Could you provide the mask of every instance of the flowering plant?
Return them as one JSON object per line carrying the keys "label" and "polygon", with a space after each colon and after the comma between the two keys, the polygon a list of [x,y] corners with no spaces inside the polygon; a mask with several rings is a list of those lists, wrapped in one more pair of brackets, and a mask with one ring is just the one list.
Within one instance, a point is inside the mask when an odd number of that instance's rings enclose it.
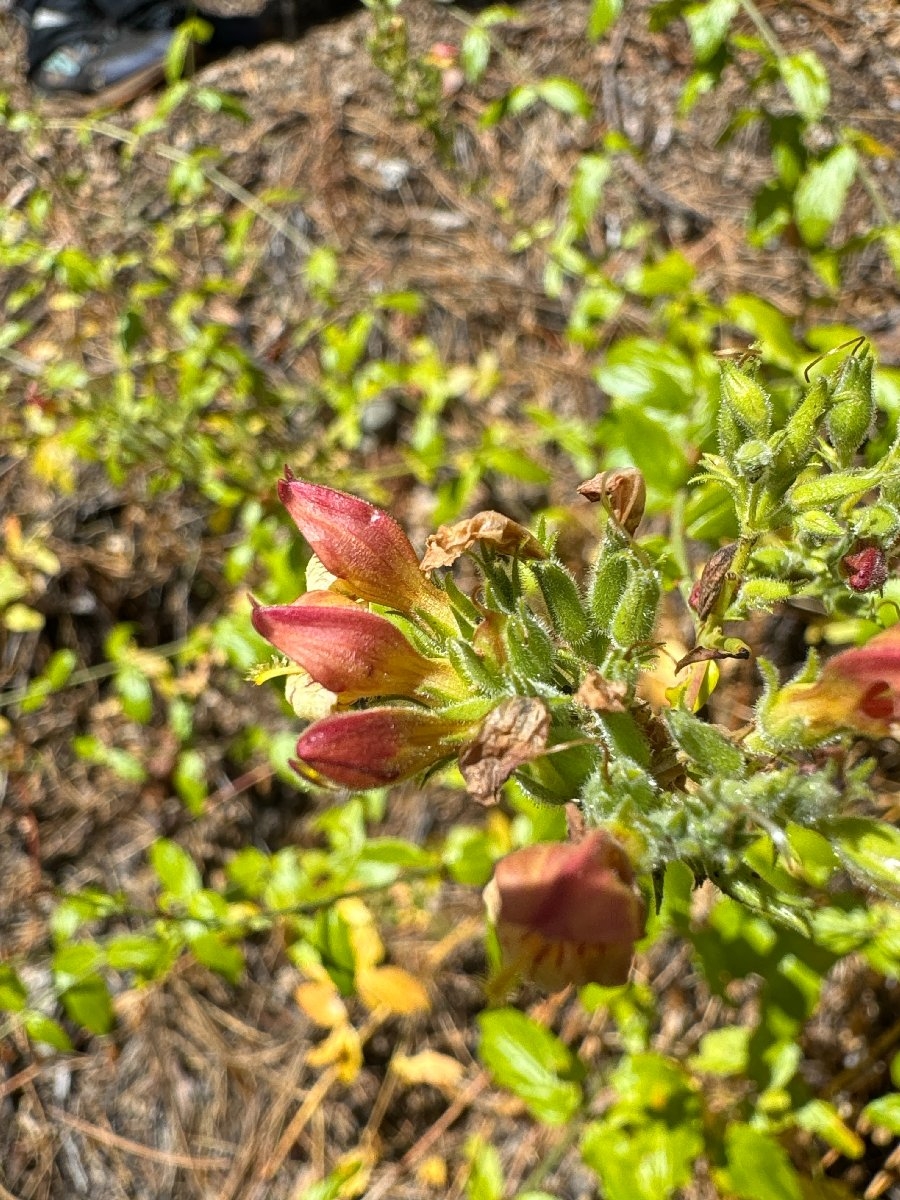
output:
{"label": "flowering plant", "polygon": [[[253,607],[254,627],[286,657],[257,671],[257,680],[285,674],[294,711],[309,722],[297,741],[295,767],[310,784],[353,789],[382,787],[449,769],[477,804],[560,814],[536,840],[522,839],[497,858],[483,899],[493,928],[491,998],[496,1002],[525,981],[551,991],[580,987],[584,1003],[610,1003],[626,1024],[645,1020],[631,976],[636,949],[654,954],[667,933],[686,939],[709,989],[728,1004],[727,980],[754,974],[761,979],[763,1021],[733,1060],[756,1090],[755,1125],[738,1114],[711,1130],[687,1070],[646,1052],[640,1066],[660,1103],[683,1106],[676,1130],[651,1106],[642,1117],[667,1165],[663,1196],[685,1183],[704,1145],[726,1195],[763,1196],[742,1190],[740,1162],[752,1151],[790,1170],[774,1134],[802,1127],[854,1154],[857,1145],[835,1109],[809,1097],[797,1072],[795,1039],[817,1002],[824,974],[851,946],[878,970],[900,976],[900,836],[876,779],[875,744],[900,727],[900,592],[892,572],[900,531],[900,450],[896,443],[879,457],[858,461],[875,415],[871,360],[857,346],[843,367],[817,378],[782,421],[752,370],[725,364],[716,453],[704,456],[695,481],[694,521],[712,544],[692,571],[683,529],[668,542],[647,531],[645,480],[634,467],[605,472],[578,488],[597,514],[597,548],[586,576],[571,571],[543,523],[535,533],[493,511],[478,514],[429,536],[422,562],[393,518],[362,499],[287,475],[278,492],[315,555],[307,570],[308,590],[292,604]],[[567,1050],[538,1024],[509,1008],[483,1013],[481,1055],[495,1078],[513,1089],[544,1121],[568,1120],[586,1101]],[[749,674],[755,615],[796,602],[810,643],[858,643],[829,655],[791,646],[785,683],[775,663],[756,659],[764,683],[754,708],[735,709],[728,684]],[[634,1120],[632,1075],[605,1117],[588,1127],[583,1152],[618,1199],[614,1170],[639,1171],[641,1138],[622,1132]],[[701,1051],[698,1070],[722,1071],[722,1049],[714,1038]],[[546,1066],[531,1044],[558,1064],[542,1089],[534,1081]]]}

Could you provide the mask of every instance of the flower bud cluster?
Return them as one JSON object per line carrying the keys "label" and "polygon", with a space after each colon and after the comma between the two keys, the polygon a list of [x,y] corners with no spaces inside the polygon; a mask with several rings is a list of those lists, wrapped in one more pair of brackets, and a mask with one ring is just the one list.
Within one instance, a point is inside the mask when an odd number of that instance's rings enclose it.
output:
{"label": "flower bud cluster", "polygon": [[[422,775],[457,758],[473,796],[490,804],[511,774],[538,799],[565,804],[604,760],[605,721],[615,719],[620,735],[642,738],[623,702],[608,707],[579,690],[584,679],[610,673],[609,694],[633,699],[639,665],[651,644],[660,592],[659,576],[632,540],[643,509],[643,482],[638,473],[621,471],[600,490],[608,527],[594,579],[587,591],[532,533],[497,513],[481,513],[431,536],[422,565],[404,531],[387,513],[356,496],[286,475],[278,495],[316,556],[306,574],[314,586],[291,604],[253,605],[252,624],[293,666],[260,674],[287,673],[288,695],[309,722],[297,741],[295,769],[311,783],[351,789],[382,787]],[[488,899],[503,954],[515,971],[550,987],[587,982],[620,983],[627,977],[635,943],[643,932],[644,910],[628,855],[606,832],[595,830],[578,843],[524,847],[500,862]],[[474,559],[481,585],[469,596],[448,577],[434,580],[463,553]]]}

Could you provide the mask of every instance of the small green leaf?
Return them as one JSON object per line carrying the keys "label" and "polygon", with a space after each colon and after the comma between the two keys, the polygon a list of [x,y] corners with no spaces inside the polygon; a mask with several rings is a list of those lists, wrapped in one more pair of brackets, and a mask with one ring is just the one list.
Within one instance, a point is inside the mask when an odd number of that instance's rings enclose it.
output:
{"label": "small green leaf", "polygon": [[744,774],[744,757],[736,745],[721,732],[705,721],[700,720],[689,712],[673,708],[666,716],[673,737],[681,750],[695,763],[708,772],[721,778],[740,777]]}
{"label": "small green leaf", "polygon": [[830,101],[830,86],[827,71],[818,57],[813,51],[803,51],[797,54],[782,57],[778,61],[779,72],[798,111],[806,121],[817,121],[824,115]]}
{"label": "small green leaf", "polygon": [[172,776],[172,781],[176,791],[190,813],[195,816],[202,813],[208,792],[205,761],[201,753],[194,749],[186,749],[179,754]]}
{"label": "small green leaf", "polygon": [[587,118],[593,113],[593,107],[587,95],[582,88],[566,77],[552,77],[541,81],[536,87],[536,95],[551,107],[565,114]]}
{"label": "small green leaf", "polygon": [[857,171],[857,153],[850,146],[840,146],[825,158],[809,167],[800,180],[794,195],[794,213],[797,226],[803,240],[810,247],[819,247],[841,214],[848,192]]}
{"label": "small green leaf", "polygon": [[479,1135],[474,1135],[466,1145],[465,1152],[470,1165],[470,1171],[466,1186],[466,1200],[501,1200],[504,1188],[504,1178],[500,1157],[496,1148]]}
{"label": "small green leaf", "polygon": [[107,942],[105,948],[109,967],[118,971],[134,971],[149,978],[155,977],[170,957],[166,945],[157,938],[144,935],[135,934],[116,936]]}
{"label": "small green leaf", "polygon": [[896,1136],[900,1136],[900,1094],[894,1093],[876,1099],[867,1104],[863,1110],[862,1116],[873,1124],[887,1129]]}
{"label": "small green leaf", "polygon": [[232,984],[237,984],[243,972],[245,960],[242,950],[237,946],[230,943],[222,932],[210,931],[192,938],[189,943],[191,951],[201,964],[221,975]]}
{"label": "small green leaf", "polygon": [[151,864],[163,888],[179,901],[185,902],[203,886],[199,870],[191,858],[180,846],[168,839],[158,839],[151,847],[149,856]]}
{"label": "small green leaf", "polygon": [[731,1124],[726,1133],[726,1148],[730,1186],[728,1190],[744,1200],[803,1200],[799,1179],[785,1150],[775,1139],[758,1129],[743,1124]]}
{"label": "small green leaf", "polygon": [[30,1011],[24,1016],[23,1023],[26,1031],[32,1040],[46,1044],[64,1053],[69,1052],[73,1049],[72,1044],[66,1032],[58,1022],[42,1013],[35,1011]]}
{"label": "small green leaf", "polygon": [[587,30],[589,38],[594,41],[599,40],[615,23],[623,10],[624,0],[593,0],[588,20]]}
{"label": "small green leaf", "polygon": [[699,64],[705,64],[715,55],[726,38],[731,23],[740,6],[738,0],[708,0],[708,3],[691,5],[684,13],[696,59]]}
{"label": "small green leaf", "polygon": [[489,35],[483,28],[475,26],[468,29],[463,38],[460,49],[460,59],[466,79],[470,83],[477,83],[483,75],[489,62],[491,46]]}
{"label": "small green leaf", "polygon": [[27,990],[15,970],[7,964],[0,963],[0,1011],[13,1012],[23,1011],[27,1003]]}
{"label": "small green leaf", "polygon": [[146,724],[150,721],[153,711],[153,692],[147,676],[134,666],[126,666],[119,671],[115,678],[115,685],[121,699],[123,710],[126,716],[140,724]]}
{"label": "small green leaf", "polygon": [[483,1012],[478,1018],[481,1034],[479,1055],[497,1084],[507,1088],[520,1098],[538,1119],[549,1124],[560,1124],[572,1118],[582,1104],[582,1090],[576,1079],[581,1075],[580,1065],[570,1050],[549,1030],[517,1010],[507,1008]]}
{"label": "small green leaf", "polygon": [[701,1040],[698,1052],[690,1061],[691,1070],[726,1076],[740,1074],[746,1070],[749,1060],[749,1047],[752,1030],[746,1026],[728,1026],[705,1034]]}
{"label": "small green leaf", "polygon": [[872,883],[900,894],[900,829],[881,821],[850,817],[832,819],[821,832],[830,837],[839,856],[852,867],[864,874]]}
{"label": "small green leaf", "polygon": [[110,993],[102,977],[95,975],[72,987],[62,993],[60,998],[69,1018],[93,1034],[101,1035],[109,1032],[115,1024],[115,1020]]}

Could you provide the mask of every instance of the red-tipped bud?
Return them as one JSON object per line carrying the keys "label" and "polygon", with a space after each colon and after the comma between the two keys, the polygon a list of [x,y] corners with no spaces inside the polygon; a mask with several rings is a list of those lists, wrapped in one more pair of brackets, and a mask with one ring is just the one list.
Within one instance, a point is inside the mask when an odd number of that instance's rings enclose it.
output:
{"label": "red-tipped bud", "polygon": [[359,498],[338,490],[296,479],[284,479],[277,484],[279,497],[323,565],[357,596],[365,600],[405,612],[420,610],[446,625],[453,617],[446,596],[422,574],[415,551],[402,529],[387,513]]}
{"label": "red-tipped bud", "polygon": [[484,894],[488,915],[494,923],[505,962],[514,974],[529,978],[549,990],[558,990],[570,983],[579,986],[592,982],[608,986],[626,983],[636,942],[644,935],[645,905],[634,884],[634,870],[622,846],[606,830],[593,830],[579,843],[538,843],[513,852],[496,865],[494,877]]}
{"label": "red-tipped bud", "polygon": [[818,741],[846,730],[874,738],[896,736],[900,729],[900,623],[877,635],[863,646],[844,651],[829,659],[816,682],[788,684],[777,694],[766,715],[766,722],[775,735],[794,733],[802,741]]}
{"label": "red-tipped bud", "polygon": [[353,789],[365,789],[386,786],[414,776],[452,757],[472,735],[478,724],[448,720],[418,708],[386,707],[329,715],[312,724],[297,742],[298,770],[314,779]]}
{"label": "red-tipped bud", "polygon": [[315,681],[339,697],[343,705],[361,698],[377,696],[413,696],[422,689],[449,688],[452,696],[459,692],[459,681],[447,663],[428,659],[415,650],[398,628],[382,617],[355,606],[320,606],[302,604],[253,608],[252,621],[257,631],[290,659],[302,666]]}

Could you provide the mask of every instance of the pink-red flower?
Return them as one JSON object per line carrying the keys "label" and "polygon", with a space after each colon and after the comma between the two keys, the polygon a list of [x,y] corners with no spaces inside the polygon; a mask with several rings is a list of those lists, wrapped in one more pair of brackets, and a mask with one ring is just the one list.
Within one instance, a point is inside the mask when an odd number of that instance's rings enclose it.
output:
{"label": "pink-red flower", "polygon": [[[392,622],[351,603],[322,605],[302,602],[294,605],[256,606],[252,613],[253,627],[282,653],[302,667],[315,682],[336,695],[341,704],[348,704],[360,698],[400,696],[413,697],[425,693],[445,697],[460,694],[460,681],[446,660],[430,659],[419,653]],[[324,593],[309,593],[302,601]]]}
{"label": "pink-red flower", "polygon": [[797,682],[783,687],[764,713],[767,728],[777,737],[794,735],[809,741],[821,740],[843,731],[857,732],[872,738],[895,736],[900,732],[900,624],[896,624],[861,646],[838,653],[825,664],[818,679],[811,683]]}
{"label": "pink-red flower", "polygon": [[477,724],[444,718],[422,709],[410,707],[380,707],[329,715],[313,723],[302,735],[297,744],[297,770],[313,780],[356,789],[383,787],[414,776],[453,757],[472,734]]}
{"label": "pink-red flower", "polygon": [[401,527],[386,512],[353,495],[289,476],[277,484],[280,499],[326,569],[338,579],[345,589],[358,598],[406,613],[420,611],[445,627],[452,627],[452,612],[447,596],[422,573],[415,551]]}
{"label": "pink-red flower", "polygon": [[494,924],[506,968],[516,977],[528,978],[550,990],[593,982],[609,986],[626,983],[636,943],[643,935],[646,909],[634,882],[634,870],[624,848],[606,830],[593,830],[577,843],[539,843],[518,850],[501,859],[484,894],[488,914]]}

